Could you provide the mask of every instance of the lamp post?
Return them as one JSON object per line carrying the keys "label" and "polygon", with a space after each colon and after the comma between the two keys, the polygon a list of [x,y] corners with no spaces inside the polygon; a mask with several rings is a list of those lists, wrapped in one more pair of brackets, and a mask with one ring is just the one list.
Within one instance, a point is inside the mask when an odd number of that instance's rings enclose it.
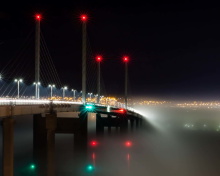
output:
{"label": "lamp post", "polygon": [[98,94],[96,94],[94,95],[97,103],[99,103],[98,100]]}
{"label": "lamp post", "polygon": [[89,97],[90,95],[90,99],[91,101],[91,97],[93,93],[88,93]]}
{"label": "lamp post", "polygon": [[51,90],[50,92],[51,98],[52,100],[52,88],[56,86],[53,84],[54,85],[49,85],[49,86]]}
{"label": "lamp post", "polygon": [[75,94],[76,90],[74,89],[72,89],[73,95],[73,99],[75,102]]}
{"label": "lamp post", "polygon": [[65,86],[61,89],[63,89],[63,100],[65,96],[65,90],[67,90],[67,86]]}
{"label": "lamp post", "polygon": [[18,93],[17,94],[17,98],[19,98],[19,87],[20,83],[24,80],[20,79],[15,79],[15,82],[17,82],[17,89]]}
{"label": "lamp post", "polygon": [[102,98],[104,98],[104,96],[100,96],[100,105],[101,103]]}
{"label": "lamp post", "polygon": [[[34,82],[33,84],[35,85],[35,90],[39,93],[39,87],[41,83],[39,81],[38,83]],[[35,98],[38,99],[39,99],[39,95],[40,94],[35,94]]]}

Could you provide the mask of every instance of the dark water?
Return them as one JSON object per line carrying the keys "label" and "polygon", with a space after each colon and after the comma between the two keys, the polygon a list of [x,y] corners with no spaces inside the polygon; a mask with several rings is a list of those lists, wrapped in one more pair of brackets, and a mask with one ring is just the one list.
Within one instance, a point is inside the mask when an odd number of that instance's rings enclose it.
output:
{"label": "dark water", "polygon": [[[220,124],[220,110],[197,109],[199,110],[186,109],[157,107],[138,108],[148,116],[148,120],[154,128],[154,130],[149,130],[145,128],[142,130],[137,130],[132,133],[122,135],[113,130],[111,134],[105,133],[105,135],[96,139],[98,145],[94,147],[88,145],[88,150],[79,154],[74,151],[73,134],[56,134],[56,163],[55,172],[57,176],[89,175],[106,176],[125,176],[129,175],[136,176],[143,176],[147,175],[152,176],[220,176],[220,132],[217,131]],[[34,162],[33,157],[32,119],[30,115],[25,117],[16,117],[15,132],[15,176],[31,175],[35,175],[35,170],[30,170],[30,164]],[[125,141],[131,141],[131,147],[125,145]],[[186,123],[194,126],[192,127],[185,127]],[[2,132],[0,136],[2,140]],[[2,143],[0,148],[2,151]],[[0,166],[1,171],[3,166]]]}

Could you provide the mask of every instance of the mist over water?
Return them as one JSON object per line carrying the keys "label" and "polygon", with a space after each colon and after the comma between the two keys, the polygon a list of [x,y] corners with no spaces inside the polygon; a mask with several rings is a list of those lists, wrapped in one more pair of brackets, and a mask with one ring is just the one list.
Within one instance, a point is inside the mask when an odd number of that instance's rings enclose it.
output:
{"label": "mist over water", "polygon": [[[146,114],[146,119],[153,127],[144,126],[142,130],[136,130],[123,135],[119,133],[113,128],[111,133],[109,134],[106,129],[103,137],[95,138],[98,144],[94,147],[88,145],[88,152],[80,153],[74,152],[73,134],[56,134],[56,165],[55,170],[57,176],[87,175],[104,176],[125,176],[129,175],[133,176],[146,176],[144,175],[154,176],[219,176],[220,172],[220,149],[220,134],[217,130],[220,123],[220,109],[192,109],[157,106],[143,106],[141,107],[134,107],[144,114]],[[15,176],[34,175],[34,172],[26,170],[33,161],[33,122],[31,116],[16,117],[15,130]],[[126,141],[130,141],[132,145],[126,146]],[[94,167],[90,170],[86,167],[90,165]],[[2,126],[0,136],[2,142]],[[2,152],[2,143],[0,143],[0,148]],[[1,163],[0,170],[2,170],[2,160]],[[89,139],[94,139],[94,136]]]}

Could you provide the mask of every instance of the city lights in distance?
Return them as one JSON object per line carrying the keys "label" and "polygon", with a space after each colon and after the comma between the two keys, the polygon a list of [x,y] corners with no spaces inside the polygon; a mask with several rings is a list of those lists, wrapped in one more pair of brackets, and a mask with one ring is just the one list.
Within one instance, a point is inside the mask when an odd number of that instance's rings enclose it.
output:
{"label": "city lights in distance", "polygon": [[81,14],[81,20],[83,21],[87,21],[87,15],[83,14],[82,16]]}

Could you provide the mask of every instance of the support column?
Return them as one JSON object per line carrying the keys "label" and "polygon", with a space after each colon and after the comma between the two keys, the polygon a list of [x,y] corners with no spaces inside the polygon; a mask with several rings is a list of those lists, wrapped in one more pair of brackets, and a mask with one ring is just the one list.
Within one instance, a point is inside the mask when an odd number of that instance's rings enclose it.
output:
{"label": "support column", "polygon": [[43,176],[47,176],[46,169],[47,171],[47,157],[46,159],[47,153],[47,137],[46,122],[46,118],[41,116],[41,114],[36,114],[34,115],[33,116],[33,152],[34,162],[36,166],[36,171],[37,175]]}
{"label": "support column", "polygon": [[86,56],[87,58],[86,53],[86,20],[83,19],[82,30],[82,101],[84,105],[86,102]]}
{"label": "support column", "polygon": [[40,25],[41,15],[36,15],[36,23],[35,40],[35,85],[36,83],[35,92],[35,98],[38,99],[39,99],[39,94],[40,94],[39,90],[40,76]]}
{"label": "support column", "polygon": [[130,122],[131,130],[132,132],[134,128],[134,119],[132,118],[130,118]]}
{"label": "support column", "polygon": [[111,128],[112,124],[111,117],[112,119],[111,115],[108,115],[107,120],[108,118],[108,134],[111,134]]}
{"label": "support column", "polygon": [[4,118],[2,122],[3,130],[3,176],[13,176],[14,174],[14,119],[11,117],[6,117],[8,118]]}
{"label": "support column", "polygon": [[80,153],[82,151],[86,151],[87,147],[88,140],[87,142],[88,136],[88,113],[82,111],[79,116],[79,121],[80,121],[78,129],[75,131],[74,136],[74,149],[78,152]]}
{"label": "support column", "polygon": [[125,133],[128,131],[128,120],[126,115],[121,116],[119,117],[120,119],[120,132]]}
{"label": "support column", "polygon": [[96,134],[103,135],[104,133],[104,127],[102,123],[102,121],[101,114],[97,113],[96,116]]}
{"label": "support column", "polygon": [[140,128],[139,127],[139,118],[136,118],[136,129]]}
{"label": "support column", "polygon": [[47,176],[55,176],[55,132],[57,125],[57,117],[56,113],[52,113],[50,114],[46,114],[46,120],[47,138]]}

